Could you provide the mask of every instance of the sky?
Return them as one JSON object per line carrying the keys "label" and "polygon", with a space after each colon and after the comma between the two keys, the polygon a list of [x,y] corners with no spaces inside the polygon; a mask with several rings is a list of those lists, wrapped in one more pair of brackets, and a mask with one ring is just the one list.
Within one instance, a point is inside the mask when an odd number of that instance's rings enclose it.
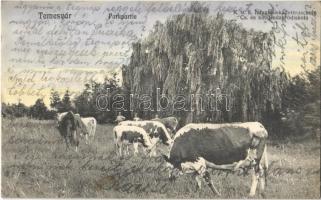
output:
{"label": "sky", "polygon": [[[104,77],[116,72],[121,83],[120,66],[129,62],[131,53],[131,43],[139,41],[148,36],[156,21],[165,22],[170,16],[181,13],[189,6],[190,2],[56,2],[2,2],[2,59],[1,63],[2,77],[2,90],[1,94],[2,102],[13,103],[20,101],[31,106],[39,97],[44,98],[44,102],[49,106],[49,93],[52,88],[63,94],[67,87],[74,95],[80,92],[85,82],[91,77],[101,82]],[[310,69],[320,66],[320,2],[203,2],[209,9],[209,15],[216,16],[217,12],[222,12],[227,19],[233,19],[249,30],[268,32],[274,30],[279,45],[275,46],[275,56],[272,63],[273,67],[283,66],[288,73],[293,76],[303,71],[303,67]],[[317,15],[306,15],[309,20],[276,20],[272,21],[253,19],[249,17],[258,16],[255,11],[266,11],[272,8],[277,11],[288,11],[289,15],[302,16],[299,12],[311,11]],[[70,19],[59,20],[55,19],[40,19],[39,12],[46,14],[62,14],[67,13],[72,14]],[[125,20],[117,19],[117,14],[135,15],[137,19]]]}

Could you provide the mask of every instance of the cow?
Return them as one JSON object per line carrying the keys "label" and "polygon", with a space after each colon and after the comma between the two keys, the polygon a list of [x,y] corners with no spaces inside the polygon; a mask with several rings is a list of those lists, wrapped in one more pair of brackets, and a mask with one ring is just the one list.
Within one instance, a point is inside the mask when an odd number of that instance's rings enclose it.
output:
{"label": "cow", "polygon": [[161,118],[155,117],[157,118],[152,119],[152,121],[158,121],[164,124],[167,129],[168,129],[172,136],[173,134],[174,136],[178,123],[178,121],[176,117],[169,117]]}
{"label": "cow", "polygon": [[87,130],[84,123],[82,121],[79,116],[75,115],[72,111],[69,111],[60,119],[58,129],[60,133],[63,137],[65,140],[67,149],[69,149],[69,144],[75,146],[76,148],[76,153],[78,150],[80,134],[82,133],[85,134],[88,134]]}
{"label": "cow", "polygon": [[179,174],[188,173],[192,173],[195,177],[198,188],[201,188],[201,179],[203,178],[213,192],[218,195],[220,194],[213,184],[208,169],[210,168],[216,170],[227,170],[241,173],[246,173],[252,168],[252,183],[249,196],[254,197],[259,179],[262,192],[265,186],[264,178],[268,165],[266,147],[266,141],[268,134],[263,125],[258,122],[247,122],[245,123],[213,124],[189,124],[178,130],[175,136],[170,150],[169,155],[163,155],[168,167],[172,168],[170,175],[170,179],[175,179]]}
{"label": "cow", "polygon": [[[148,133],[150,138],[157,141],[156,143],[160,142],[168,146],[170,146],[172,143],[172,139],[168,131],[165,126],[161,123],[156,121],[124,121],[118,124],[120,125],[137,126],[142,128]],[[156,156],[156,150],[153,152],[153,156]],[[158,144],[155,144],[155,149],[156,149],[156,145]]]}
{"label": "cow", "polygon": [[95,118],[93,117],[84,117],[86,118],[81,117],[81,119],[85,126],[87,130],[88,134],[85,135],[86,142],[87,144],[89,140],[88,137],[90,137],[92,141],[93,140],[95,135],[97,122]]}
{"label": "cow", "polygon": [[119,125],[136,126],[143,128],[148,134],[149,134],[150,138],[159,138],[162,143],[166,145],[170,145],[172,143],[172,139],[169,133],[166,128],[161,122],[153,121],[122,121],[124,122],[120,122]]}
{"label": "cow", "polygon": [[120,156],[122,156],[122,145],[126,146],[127,152],[128,156],[129,155],[128,146],[132,144],[134,148],[134,154],[135,156],[138,152],[138,145],[139,143],[143,145],[143,147],[147,149],[147,152],[151,152],[154,147],[156,143],[156,140],[151,139],[148,134],[143,128],[134,126],[120,125],[118,125],[113,128],[114,138],[115,144]]}

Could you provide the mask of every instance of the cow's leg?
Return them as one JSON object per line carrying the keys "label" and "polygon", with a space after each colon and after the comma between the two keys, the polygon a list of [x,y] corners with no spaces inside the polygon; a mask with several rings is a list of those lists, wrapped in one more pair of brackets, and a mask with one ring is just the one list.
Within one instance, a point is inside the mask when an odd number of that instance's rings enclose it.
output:
{"label": "cow's leg", "polygon": [[156,148],[152,148],[150,153],[150,157],[156,157]]}
{"label": "cow's leg", "polygon": [[65,137],[66,149],[67,150],[69,150],[69,143],[68,145],[69,142],[68,137]]}
{"label": "cow's leg", "polygon": [[182,169],[185,170],[186,173],[196,172],[199,176],[203,178],[214,194],[218,195],[219,196],[221,195],[213,184],[212,180],[211,179],[210,174],[207,170],[206,168],[207,166],[207,161],[203,158],[200,157],[196,162],[190,163],[185,163],[181,164]]}
{"label": "cow's leg", "polygon": [[115,144],[115,147],[116,155],[119,154],[117,155],[121,156],[120,153],[120,145],[117,140],[117,139],[114,140]]}
{"label": "cow's leg", "polygon": [[203,176],[204,179],[207,184],[211,189],[213,193],[219,195],[217,196],[221,196],[221,195],[214,185],[213,184],[212,180],[211,179],[210,175],[208,171],[205,171],[204,175]]}
{"label": "cow's leg", "polygon": [[119,153],[120,158],[122,155],[122,144],[120,143],[118,143],[117,146]]}
{"label": "cow's leg", "polygon": [[[260,163],[260,168],[261,166],[260,171],[261,169],[260,176],[264,176],[264,182],[264,183],[261,182],[261,190],[264,189],[267,184],[267,172],[269,163],[268,162],[267,147],[265,146],[264,150]],[[262,185],[263,185],[263,188],[262,188]]]}
{"label": "cow's leg", "polygon": [[146,148],[142,148],[144,155],[148,155],[147,154]]}
{"label": "cow's leg", "polygon": [[150,150],[150,155],[149,153],[150,157],[156,157],[157,155],[156,151],[157,147],[157,143],[159,139],[158,138],[154,138],[152,140],[152,144],[153,146]]}
{"label": "cow's leg", "polygon": [[133,143],[134,151],[134,156],[136,156],[138,152],[138,143],[136,142]]}
{"label": "cow's leg", "polygon": [[257,186],[259,179],[259,174],[257,170],[254,168],[256,168],[255,166],[252,170],[252,180],[250,192],[249,196],[252,197],[254,196],[256,192]]}
{"label": "cow's leg", "polygon": [[264,168],[260,165],[259,166],[259,176],[260,188],[260,192],[263,193],[265,189],[265,177],[266,179],[265,174],[266,173]]}
{"label": "cow's leg", "polygon": [[173,168],[175,169],[171,170],[170,174],[169,179],[172,183],[173,182],[177,179],[176,178],[180,177],[178,176],[181,175],[180,169],[179,171],[177,168]]}
{"label": "cow's leg", "polygon": [[128,154],[129,156],[129,145],[126,145],[127,156]]}
{"label": "cow's leg", "polygon": [[85,143],[88,144],[88,134],[85,134]]}
{"label": "cow's leg", "polygon": [[197,183],[197,189],[201,189],[201,176],[199,174],[195,174],[195,179]]}
{"label": "cow's leg", "polygon": [[173,169],[174,169],[174,166],[168,162],[166,162],[165,167],[167,171],[168,169],[169,175],[168,177],[171,178],[171,174]]}
{"label": "cow's leg", "polygon": [[78,152],[79,141],[79,137],[80,137],[77,131],[74,131],[73,134],[73,138],[75,145],[76,146],[75,151]]}

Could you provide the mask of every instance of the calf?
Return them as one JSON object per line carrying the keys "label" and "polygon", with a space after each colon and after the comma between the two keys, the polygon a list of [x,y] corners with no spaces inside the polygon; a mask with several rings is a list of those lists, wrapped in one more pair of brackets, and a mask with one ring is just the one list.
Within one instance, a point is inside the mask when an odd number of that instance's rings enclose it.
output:
{"label": "calf", "polygon": [[213,184],[208,171],[208,168],[233,171],[246,172],[250,169],[253,169],[252,184],[250,191],[250,196],[254,196],[259,179],[261,184],[261,190],[264,191],[264,176],[268,166],[267,159],[266,144],[267,132],[263,125],[257,122],[248,122],[246,123],[216,124],[189,124],[180,129],[176,134],[174,140],[169,156],[163,155],[168,165],[173,169],[170,176],[172,179],[179,173],[190,173],[194,174],[198,187],[201,188],[201,179],[202,177],[214,193],[220,195],[220,194]]}
{"label": "calf", "polygon": [[116,145],[116,149],[118,149],[119,155],[122,156],[122,145],[126,146],[127,153],[129,156],[129,152],[128,149],[129,145],[133,144],[134,150],[134,154],[135,156],[138,152],[138,143],[142,144],[144,148],[148,148],[146,150],[150,152],[153,148],[156,142],[156,141],[151,140],[146,131],[142,128],[134,126],[118,125],[116,126],[115,126],[113,130],[115,143]]}

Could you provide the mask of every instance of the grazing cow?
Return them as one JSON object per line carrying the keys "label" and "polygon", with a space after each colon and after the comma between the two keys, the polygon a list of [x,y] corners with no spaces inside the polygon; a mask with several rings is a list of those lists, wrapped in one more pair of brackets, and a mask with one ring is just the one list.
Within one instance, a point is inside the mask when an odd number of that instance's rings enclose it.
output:
{"label": "grazing cow", "polygon": [[138,145],[139,143],[143,145],[147,150],[149,152],[151,151],[156,143],[156,141],[151,139],[147,133],[143,128],[134,126],[119,125],[115,126],[113,130],[116,147],[118,150],[120,156],[122,156],[122,145],[126,146],[128,156],[129,154],[128,148],[130,144],[133,144],[134,150],[134,154],[135,156],[138,152]]}
{"label": "grazing cow", "polygon": [[122,121],[124,122],[120,122],[119,125],[136,126],[143,128],[148,134],[149,134],[150,138],[159,138],[163,144],[168,145],[172,144],[172,140],[166,128],[162,123],[155,121]]}
{"label": "grazing cow", "polygon": [[252,183],[250,191],[250,196],[254,196],[256,191],[257,185],[260,179],[261,191],[263,191],[265,182],[263,175],[266,175],[266,171],[268,166],[266,147],[266,141],[268,134],[263,125],[258,122],[249,122],[245,123],[217,124],[189,124],[180,129],[176,134],[174,140],[169,156],[163,155],[169,167],[173,169],[170,176],[172,179],[180,173],[193,173],[197,182],[198,187],[201,188],[201,179],[202,177],[214,193],[221,195],[214,186],[207,168],[236,171],[246,173],[249,169],[253,169]]}
{"label": "grazing cow", "polygon": [[88,117],[84,118],[81,118],[81,119],[85,126],[87,130],[88,134],[85,135],[86,141],[87,144],[88,142],[88,136],[93,140],[95,135],[97,122],[95,118],[93,117]]}
{"label": "grazing cow", "polygon": [[81,133],[88,134],[85,126],[80,117],[74,114],[72,113],[74,112],[69,111],[60,119],[58,129],[60,133],[64,138],[66,143],[67,149],[69,149],[69,144],[75,146],[76,146],[76,151],[78,151],[79,142],[79,138]]}
{"label": "grazing cow", "polygon": [[167,129],[170,130],[171,134],[174,135],[178,124],[178,121],[176,117],[167,117],[165,118],[155,118],[151,120],[154,121],[158,121],[164,124]]}

